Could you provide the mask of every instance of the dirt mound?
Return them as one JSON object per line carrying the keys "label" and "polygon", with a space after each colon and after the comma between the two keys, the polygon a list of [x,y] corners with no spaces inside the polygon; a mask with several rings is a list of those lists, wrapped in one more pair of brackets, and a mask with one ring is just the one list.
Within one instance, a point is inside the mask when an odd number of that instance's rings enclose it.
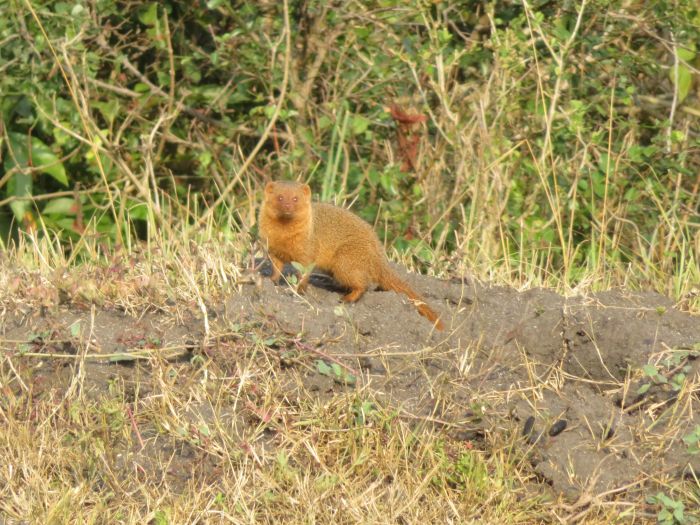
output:
{"label": "dirt mound", "polygon": [[[700,474],[700,455],[690,453],[686,437],[700,424],[697,389],[700,346],[700,319],[674,308],[670,300],[657,294],[614,291],[567,299],[543,288],[521,292],[464,280],[440,281],[412,274],[405,277],[441,314],[447,330],[438,333],[404,297],[392,292],[368,292],[357,304],[342,304],[329,278],[315,275],[306,297],[297,296],[288,285],[277,286],[256,274],[222,305],[209,305],[207,319],[195,309],[183,318],[151,313],[136,320],[116,311],[79,311],[69,306],[42,317],[36,311],[7,317],[3,324],[5,342],[24,355],[47,356],[42,367],[33,371],[34,392],[72,385],[95,397],[106,391],[114,378],[148,373],[137,365],[140,358],[189,359],[198,349],[224,367],[235,366],[235,354],[218,355],[205,333],[229,333],[234,341],[237,327],[263,323],[271,334],[286,335],[286,342],[273,338],[263,344],[276,349],[282,381],[288,381],[289,396],[328,398],[359,388],[371,389],[377,400],[416,423],[416,428],[441,427],[454,439],[467,440],[487,451],[492,442],[509,443],[512,451],[533,464],[533,471],[555,491],[582,502],[591,496],[637,491],[669,479]],[[77,385],[70,357],[76,353],[75,337],[87,341],[87,369]],[[295,368],[298,353],[313,354],[315,366],[306,367],[300,384],[284,371]]]}

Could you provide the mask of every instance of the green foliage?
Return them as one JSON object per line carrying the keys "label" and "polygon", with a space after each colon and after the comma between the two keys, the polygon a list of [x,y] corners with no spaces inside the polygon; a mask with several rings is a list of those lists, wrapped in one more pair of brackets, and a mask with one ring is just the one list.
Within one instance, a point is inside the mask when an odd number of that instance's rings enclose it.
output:
{"label": "green foliage", "polygon": [[[284,4],[271,2],[99,2],[11,2],[0,22],[0,200],[10,211],[0,210],[0,233],[5,237],[44,227],[71,242],[90,230],[108,242],[147,237],[175,217],[192,223],[216,201],[215,217],[223,219],[243,209],[266,176],[307,178],[323,200],[356,201],[355,209],[418,264],[434,265],[436,252],[455,252],[470,260],[531,261],[576,283],[582,268],[635,263],[664,272],[693,266],[680,247],[696,233],[698,218],[697,173],[700,169],[697,83],[699,16],[696,1],[634,3],[635,17],[629,17],[629,2],[593,0],[584,4],[453,1],[427,3],[377,0],[360,4],[292,1],[289,5],[290,50],[286,50]],[[391,105],[425,120],[402,132]],[[400,138],[417,141],[413,167],[406,169],[408,153],[399,146]],[[240,169],[259,140],[263,147],[246,172]],[[263,133],[280,103],[280,112],[269,135]],[[253,217],[242,212],[235,224],[245,226]]]}
{"label": "green foliage", "polygon": [[167,525],[171,523],[168,517],[168,512],[161,510],[156,510],[153,514],[153,521],[154,525]]}
{"label": "green foliage", "polygon": [[695,519],[689,516],[685,515],[685,507],[683,502],[675,500],[671,498],[662,492],[658,492],[655,496],[651,496],[647,498],[648,502],[662,507],[657,516],[658,523],[665,525],[673,525],[677,524],[681,525],[689,523],[696,523]]}
{"label": "green foliage", "polygon": [[486,465],[478,452],[471,450],[453,451],[455,450],[447,451],[444,442],[436,450],[438,457],[442,458],[443,467],[441,473],[444,477],[435,477],[432,482],[439,485],[445,482],[451,486],[463,490],[467,489],[479,493],[484,493],[487,489],[489,485],[489,473]]}
{"label": "green foliage", "polygon": [[696,358],[699,350],[694,348],[691,350],[674,349],[663,359],[658,363],[648,363],[642,367],[642,371],[645,376],[651,379],[651,382],[643,383],[638,390],[638,394],[644,394],[650,389],[652,385],[668,385],[675,392],[681,391],[686,381],[688,374],[693,370],[688,358]]}
{"label": "green foliage", "polygon": [[351,373],[346,370],[340,365],[337,363],[331,363],[329,364],[325,361],[320,359],[316,361],[316,370],[321,374],[331,378],[336,382],[340,384],[352,386],[356,383],[356,377]]}
{"label": "green foliage", "polygon": [[376,405],[369,401],[364,401],[356,400],[353,404],[352,410],[354,417],[354,424],[359,427],[366,425],[371,420],[377,417],[378,409]]}
{"label": "green foliage", "polygon": [[692,454],[700,454],[700,425],[696,425],[692,432],[684,436],[683,440],[686,444],[688,448],[688,452]]}
{"label": "green foliage", "polygon": [[690,65],[696,56],[696,41],[690,41],[686,46],[678,48],[675,53],[676,54],[677,62],[669,73],[669,77],[674,86],[677,90],[677,95],[680,102],[684,101],[688,95],[693,81],[693,76]]}

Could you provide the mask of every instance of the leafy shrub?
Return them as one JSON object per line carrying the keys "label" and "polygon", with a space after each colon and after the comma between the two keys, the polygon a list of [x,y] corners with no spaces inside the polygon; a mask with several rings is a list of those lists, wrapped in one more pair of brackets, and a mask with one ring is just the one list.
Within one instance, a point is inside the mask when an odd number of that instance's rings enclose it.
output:
{"label": "leafy shrub", "polygon": [[[484,261],[513,268],[525,261],[576,283],[583,269],[632,264],[670,273],[695,262],[692,246],[698,243],[698,124],[697,55],[700,21],[696,1],[555,3],[457,0],[430,3],[377,0],[361,3],[292,2],[287,6],[274,2],[149,2],[101,0],[91,4],[62,2],[12,3],[0,23],[0,125],[1,133],[0,194],[0,225],[4,239],[32,229],[56,231],[65,241],[93,230],[110,242],[145,236],[169,221],[194,222],[213,213],[223,228],[233,211],[238,228],[254,221],[251,202],[264,178],[306,177],[325,200],[356,200],[355,209],[401,249],[432,265],[439,253],[447,260]],[[402,114],[415,120],[402,125]]]}

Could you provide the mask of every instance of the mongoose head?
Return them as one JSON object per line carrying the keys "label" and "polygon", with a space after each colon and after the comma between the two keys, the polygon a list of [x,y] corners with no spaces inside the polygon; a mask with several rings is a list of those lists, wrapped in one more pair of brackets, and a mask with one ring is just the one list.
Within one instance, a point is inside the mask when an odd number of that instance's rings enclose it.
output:
{"label": "mongoose head", "polygon": [[311,191],[309,185],[295,182],[278,181],[276,182],[268,182],[265,188],[265,201],[268,212],[278,219],[285,220],[289,220],[299,216],[299,215],[308,213],[311,196]]}

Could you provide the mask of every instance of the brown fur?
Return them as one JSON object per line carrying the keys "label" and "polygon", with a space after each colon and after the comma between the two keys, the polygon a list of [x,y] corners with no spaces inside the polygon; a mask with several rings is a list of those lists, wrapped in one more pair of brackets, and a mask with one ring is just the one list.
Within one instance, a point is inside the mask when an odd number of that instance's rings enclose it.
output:
{"label": "brown fur", "polygon": [[[431,321],[440,331],[445,327],[434,310],[428,307],[420,296],[394,272],[390,266],[379,241],[371,226],[350,211],[328,204],[311,202],[311,192],[308,185],[294,182],[268,182],[260,213],[260,234],[267,247],[273,268],[272,281],[279,282],[283,264],[294,261],[329,272],[338,282],[349,290],[342,300],[356,302],[373,282],[383,290],[392,290],[407,295],[416,305],[419,313]],[[299,283],[298,292],[303,293],[308,283],[308,272]]]}

